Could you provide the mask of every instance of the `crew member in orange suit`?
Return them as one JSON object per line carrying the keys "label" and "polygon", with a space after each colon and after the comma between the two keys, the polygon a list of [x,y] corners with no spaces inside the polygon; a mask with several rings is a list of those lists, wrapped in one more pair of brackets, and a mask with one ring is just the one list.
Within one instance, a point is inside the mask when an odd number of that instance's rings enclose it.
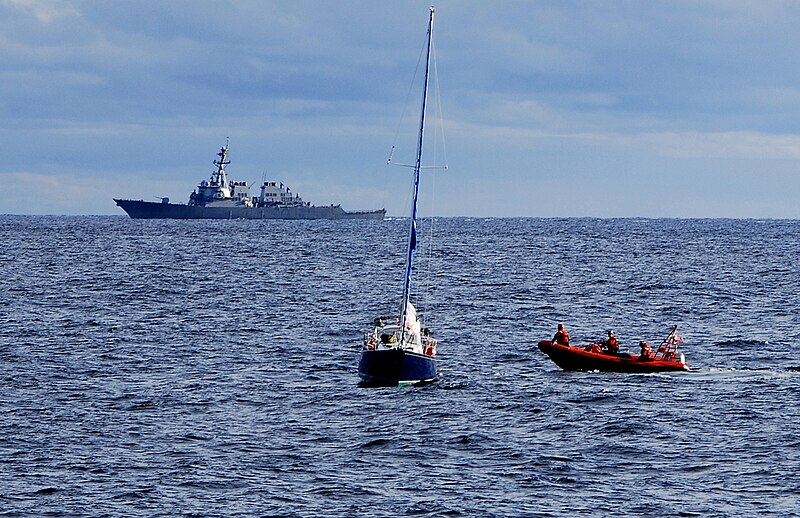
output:
{"label": "crew member in orange suit", "polygon": [[644,341],[640,341],[640,348],[641,350],[639,360],[642,361],[648,361],[654,359],[654,353],[652,349],[648,343]]}
{"label": "crew member in orange suit", "polygon": [[606,353],[616,355],[619,351],[619,344],[617,339],[613,330],[608,330],[608,337],[602,344],[604,349]]}
{"label": "crew member in orange suit", "polygon": [[562,322],[558,324],[558,329],[552,340],[554,343],[562,345],[569,345],[569,335]]}

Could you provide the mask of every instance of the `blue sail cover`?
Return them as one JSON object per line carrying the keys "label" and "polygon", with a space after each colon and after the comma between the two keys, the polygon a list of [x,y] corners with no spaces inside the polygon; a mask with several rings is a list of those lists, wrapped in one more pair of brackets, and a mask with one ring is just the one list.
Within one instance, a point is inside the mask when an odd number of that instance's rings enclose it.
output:
{"label": "blue sail cover", "polygon": [[406,276],[404,284],[404,290],[401,311],[401,323],[405,328],[408,304],[410,303],[410,288],[413,265],[413,261],[414,253],[416,248],[417,240],[416,236],[417,232],[416,227],[416,220],[412,217],[410,228],[409,243],[406,268]]}
{"label": "blue sail cover", "polygon": [[416,241],[416,222],[415,219],[412,223],[411,228],[410,245],[409,245],[412,253],[412,255],[416,248],[417,239]]}

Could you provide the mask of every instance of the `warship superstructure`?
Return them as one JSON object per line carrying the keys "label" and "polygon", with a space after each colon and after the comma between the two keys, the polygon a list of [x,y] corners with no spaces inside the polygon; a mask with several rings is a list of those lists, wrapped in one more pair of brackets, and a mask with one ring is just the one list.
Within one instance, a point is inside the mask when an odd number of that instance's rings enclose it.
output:
{"label": "warship superstructure", "polygon": [[162,198],[160,202],[137,200],[114,199],[117,205],[123,209],[131,218],[140,219],[384,219],[386,209],[347,212],[338,205],[316,206],[306,202],[281,182],[263,181],[258,196],[252,196],[246,182],[229,180],[225,168],[230,163],[227,144],[216,154],[219,158],[212,163],[216,166],[209,180],[203,180],[190,195],[187,204],[170,203],[169,198]]}

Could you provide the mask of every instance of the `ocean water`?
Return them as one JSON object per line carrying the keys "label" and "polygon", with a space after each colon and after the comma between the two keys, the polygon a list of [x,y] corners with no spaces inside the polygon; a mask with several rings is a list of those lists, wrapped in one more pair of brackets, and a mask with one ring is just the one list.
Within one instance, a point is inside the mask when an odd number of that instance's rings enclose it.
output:
{"label": "ocean water", "polygon": [[[360,388],[357,373],[360,340],[373,317],[399,307],[407,221],[144,221],[118,217],[0,217],[0,516],[651,516],[800,516],[800,221],[727,220],[439,219],[422,221],[421,233],[434,238],[419,254],[415,300],[440,343],[439,382],[422,388]],[[534,344],[552,336],[558,321],[564,321],[575,343],[598,339],[611,327],[631,351],[641,338],[656,343],[678,323],[691,372],[648,375],[561,372]]]}

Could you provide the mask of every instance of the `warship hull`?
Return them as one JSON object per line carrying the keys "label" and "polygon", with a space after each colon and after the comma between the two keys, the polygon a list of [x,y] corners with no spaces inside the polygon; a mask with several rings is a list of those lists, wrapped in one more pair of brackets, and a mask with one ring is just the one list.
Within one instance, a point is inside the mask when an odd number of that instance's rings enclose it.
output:
{"label": "warship hull", "polygon": [[385,209],[370,211],[357,211],[349,212],[344,210],[339,206],[289,206],[279,207],[211,206],[198,206],[137,200],[114,199],[117,205],[122,208],[132,219],[280,219],[303,220],[326,219],[334,220],[359,219],[382,220],[385,216]]}

